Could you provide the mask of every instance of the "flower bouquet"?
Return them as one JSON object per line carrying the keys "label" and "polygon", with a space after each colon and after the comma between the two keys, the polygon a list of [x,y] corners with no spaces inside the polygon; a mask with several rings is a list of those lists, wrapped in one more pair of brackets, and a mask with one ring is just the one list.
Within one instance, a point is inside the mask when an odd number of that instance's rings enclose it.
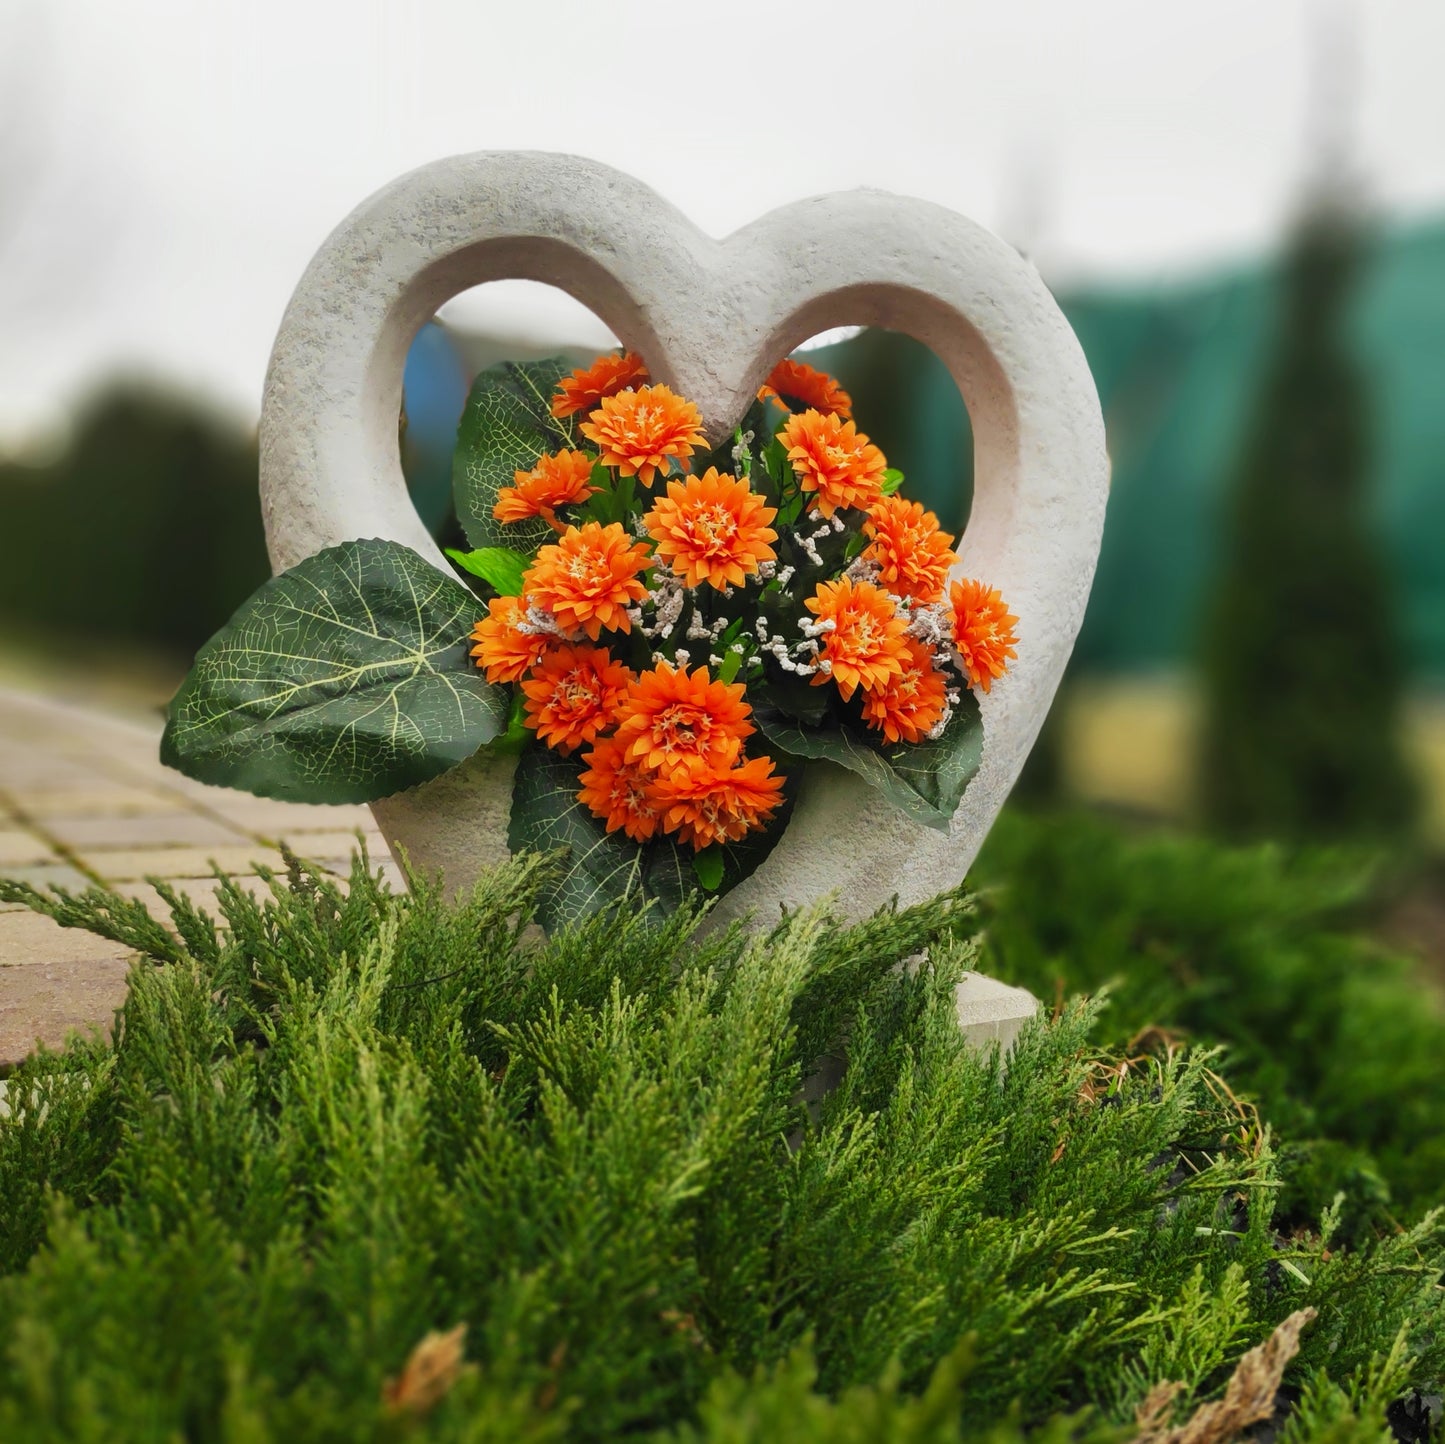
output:
{"label": "flower bouquet", "polygon": [[457,514],[472,549],[448,551],[459,575],[447,577],[401,544],[364,539],[322,551],[264,585],[201,652],[170,709],[162,759],[197,779],[305,802],[372,801],[431,779],[483,748],[516,755],[508,836],[511,851],[567,849],[561,878],[542,913],[550,925],[574,920],[638,895],[667,913],[697,888],[724,893],[758,867],[784,829],[805,765],[824,760],[854,771],[920,822],[945,830],[979,762],[982,738],[975,690],[987,691],[1015,654],[1014,616],[984,582],[958,578],[953,542],[852,419],[851,399],[833,379],[794,359],[779,363],[734,434],[710,451],[696,406],[650,378],[641,358],[622,353],[573,371],[562,360],[497,366],[477,377],[461,423],[454,468]]}

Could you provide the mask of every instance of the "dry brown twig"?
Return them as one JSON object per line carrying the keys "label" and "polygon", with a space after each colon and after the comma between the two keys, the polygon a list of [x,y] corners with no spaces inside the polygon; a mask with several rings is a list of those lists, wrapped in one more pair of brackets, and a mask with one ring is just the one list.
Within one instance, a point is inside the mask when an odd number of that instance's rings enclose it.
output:
{"label": "dry brown twig", "polygon": [[1268,1340],[1242,1355],[1221,1399],[1203,1404],[1182,1425],[1169,1426],[1173,1402],[1185,1385],[1177,1382],[1162,1382],[1154,1386],[1136,1410],[1137,1434],[1132,1444],[1224,1444],[1250,1425],[1271,1416],[1284,1370],[1298,1351],[1301,1331],[1317,1317],[1315,1309],[1307,1308],[1293,1313],[1277,1327]]}

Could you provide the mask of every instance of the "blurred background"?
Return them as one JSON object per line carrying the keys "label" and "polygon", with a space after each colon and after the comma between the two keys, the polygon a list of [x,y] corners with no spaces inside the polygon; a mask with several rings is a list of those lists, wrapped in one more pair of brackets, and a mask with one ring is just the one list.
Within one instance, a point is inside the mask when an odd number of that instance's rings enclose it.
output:
{"label": "blurred background", "polygon": [[[291,289],[324,236],[359,201],[402,172],[446,154],[493,147],[574,151],[632,172],[717,236],[803,195],[863,185],[926,197],[985,223],[1034,261],[1078,331],[1104,403],[1114,481],[1098,577],[1074,660],[1038,747],[973,872],[991,972],[1049,1001],[1111,985],[1102,1036],[1132,1057],[1191,1039],[1226,1044],[1229,1075],[1288,1141],[1277,1229],[1309,1226],[1341,1194],[1351,1237],[1445,1201],[1445,143],[1445,6],[1437,0],[930,0],[529,5],[482,0],[0,0],[0,712],[15,690],[158,719],[195,650],[268,575],[257,500],[255,425],[268,352]],[[407,365],[401,453],[420,514],[446,531],[454,431],[472,375],[495,360],[567,352],[582,362],[614,341],[599,319],[547,288],[508,282],[458,296],[418,335]],[[808,359],[838,372],[866,429],[949,527],[965,524],[972,480],[969,423],[950,377],[908,337],[870,332],[822,336]]]}
{"label": "blurred background", "polygon": [[[1158,3],[834,4],[821,19],[810,7],[749,4],[621,7],[358,0],[343,11],[302,0],[200,5],[153,0],[0,0],[0,679],[133,709],[163,706],[194,650],[267,575],[256,497],[255,417],[269,345],[291,287],[324,234],[360,199],[404,169],[457,150],[520,147],[579,151],[633,172],[718,235],[779,202],[862,184],[926,196],[989,224],[1038,264],[1079,333],[1104,401],[1115,478],[1100,570],[1075,660],[1022,792],[1235,833],[1356,837],[1445,849],[1445,96],[1445,8],[1412,0]],[[558,292],[510,282],[459,296],[418,338],[408,365],[403,457],[420,512],[439,531],[447,525],[450,446],[471,374],[494,359],[571,351],[582,361],[612,341],[603,324]],[[965,523],[971,462],[967,415],[936,358],[903,336],[867,333],[822,338],[812,360],[841,376],[867,429],[949,525]]]}

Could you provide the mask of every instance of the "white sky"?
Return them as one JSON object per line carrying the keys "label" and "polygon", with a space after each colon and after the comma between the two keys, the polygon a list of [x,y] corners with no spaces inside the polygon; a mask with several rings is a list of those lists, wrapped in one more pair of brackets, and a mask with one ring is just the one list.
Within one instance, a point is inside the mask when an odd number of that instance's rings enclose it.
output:
{"label": "white sky", "polygon": [[[635,173],[719,235],[772,206],[810,193],[865,184],[930,197],[1029,244],[1049,276],[1067,278],[1175,272],[1261,249],[1276,235],[1304,167],[1312,34],[1349,0],[838,0],[829,3],[657,0],[0,0],[0,439],[53,426],[82,386],[115,367],[142,368],[253,415],[271,339],[292,286],[325,233],[359,200],[398,173],[449,152],[516,147],[578,151]],[[1445,0],[1358,0],[1351,133],[1374,197],[1394,211],[1445,207]],[[587,318],[517,286],[467,318],[506,331],[529,327],[587,340]]]}

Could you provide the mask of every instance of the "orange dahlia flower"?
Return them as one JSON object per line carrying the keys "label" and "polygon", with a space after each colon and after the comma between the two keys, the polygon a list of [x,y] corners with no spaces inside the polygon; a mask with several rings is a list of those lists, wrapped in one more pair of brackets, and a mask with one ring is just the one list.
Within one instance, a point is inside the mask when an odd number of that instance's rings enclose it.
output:
{"label": "orange dahlia flower", "polygon": [[518,522],[540,515],[557,530],[563,529],[555,514],[555,507],[581,502],[602,489],[590,483],[593,458],[584,452],[569,450],[541,456],[532,471],[515,471],[515,485],[500,488],[492,516],[504,523]]}
{"label": "orange dahlia flower", "polygon": [[887,743],[918,743],[943,717],[947,702],[945,679],[935,666],[932,650],[910,637],[905,637],[902,670],[898,675],[889,677],[880,687],[866,691],[863,700],[863,716],[867,725],[883,732]]}
{"label": "orange dahlia flower", "polygon": [[[907,654],[905,642],[907,622],[898,615],[894,603],[883,590],[868,581],[855,583],[846,578],[821,584],[805,605],[820,622],[831,621],[834,625],[825,635],[822,657],[831,664],[831,677],[846,701],[858,686],[874,691],[901,673]],[[814,686],[829,680],[829,674],[820,670],[813,678]]]}
{"label": "orange dahlia flower", "polygon": [[954,616],[955,642],[971,684],[988,693],[993,680],[1004,674],[1008,659],[1016,657],[1014,625],[1019,618],[1009,613],[998,591],[974,579],[953,583],[949,590]]}
{"label": "orange dahlia flower", "polygon": [[649,378],[646,366],[639,357],[631,353],[601,355],[591,366],[578,369],[561,381],[551,401],[552,416],[562,418],[581,411],[594,409],[604,398],[646,382]]}
{"label": "orange dahlia flower", "polygon": [[882,497],[870,507],[862,531],[873,540],[862,556],[879,564],[879,581],[892,592],[926,604],[941,599],[949,569],[958,560],[952,549],[953,536],[940,530],[936,515],[920,505],[896,495]]}
{"label": "orange dahlia flower", "polygon": [[491,683],[510,683],[518,681],[529,672],[556,639],[548,634],[523,632],[520,627],[526,616],[526,608],[517,597],[501,597],[488,603],[489,615],[474,625],[470,638],[476,643],[469,652]]}
{"label": "orange dahlia flower", "polygon": [[613,661],[607,649],[564,644],[552,649],[543,657],[530,677],[521,683],[527,723],[545,743],[567,754],[610,728],[633,675],[625,665]]}
{"label": "orange dahlia flower", "polygon": [[838,507],[866,509],[879,499],[886,466],[884,454],[856,429],[856,423],[813,409],[790,416],[780,432],[803,491],[816,493],[817,508],[826,516],[831,516]]}
{"label": "orange dahlia flower", "polygon": [[688,586],[697,587],[705,581],[720,590],[727,584],[741,585],[749,574],[756,574],[762,561],[777,559],[768,543],[777,539],[777,532],[768,525],[776,516],[776,509],[770,507],[744,482],[710,467],[702,477],[689,477],[686,482],[668,481],[666,498],[659,498],[645,520],[656,545],[656,554],[667,560]]}
{"label": "orange dahlia flower", "polygon": [[606,822],[609,834],[621,828],[636,842],[644,842],[654,835],[662,820],[662,808],[656,793],[654,773],[640,764],[626,760],[623,742],[615,736],[597,739],[585,757],[588,766],[581,774],[582,786],[577,797],[594,815]]}
{"label": "orange dahlia flower", "polygon": [[630,633],[631,623],[626,607],[645,598],[647,588],[638,576],[651,562],[644,543],[634,543],[619,523],[611,523],[604,527],[595,521],[586,523],[582,528],[568,527],[556,544],[543,545],[523,577],[523,591],[529,602],[553,613],[561,627],[570,632],[583,631],[595,642],[603,628]]}
{"label": "orange dahlia flower", "polygon": [[809,408],[847,420],[853,415],[851,397],[834,378],[802,362],[786,358],[776,365],[758,394],[760,400],[776,397],[783,402],[796,401]]}
{"label": "orange dahlia flower", "polygon": [[774,774],[773,759],[761,756],[721,771],[700,767],[684,768],[658,778],[654,784],[654,794],[665,811],[665,830],[678,832],[680,840],[698,850],[716,842],[739,842],[748,832],[762,827],[781,803],[784,779]]}
{"label": "orange dahlia flower", "polygon": [[622,392],[606,398],[581,426],[582,433],[598,446],[603,463],[618,470],[623,477],[635,475],[644,486],[650,486],[656,473],[675,461],[691,456],[696,446],[705,443],[700,414],[696,406],[660,384]]}
{"label": "orange dahlia flower", "polygon": [[692,673],[664,662],[636,676],[621,707],[617,738],[625,744],[627,757],[651,768],[669,771],[692,765],[715,771],[730,767],[738,755],[741,739],[756,731],[750,720],[751,708],[743,701],[744,685],[711,680],[706,667],[699,667]]}

